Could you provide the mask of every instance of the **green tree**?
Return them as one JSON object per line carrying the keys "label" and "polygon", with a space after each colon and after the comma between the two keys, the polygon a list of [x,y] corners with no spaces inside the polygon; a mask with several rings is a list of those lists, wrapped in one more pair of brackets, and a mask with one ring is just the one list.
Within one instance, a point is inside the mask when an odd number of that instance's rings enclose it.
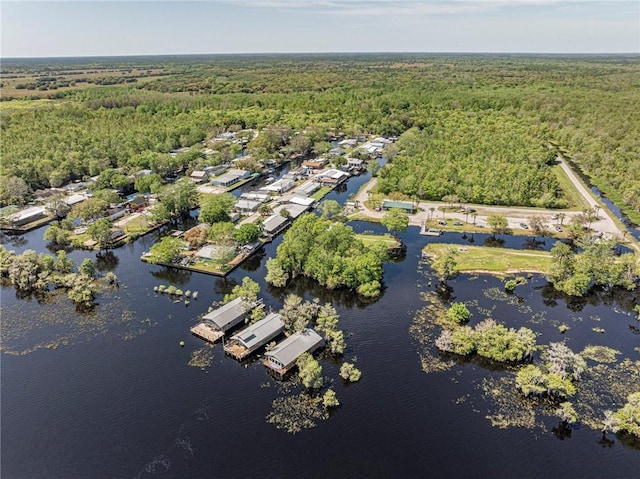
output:
{"label": "green tree", "polygon": [[640,392],[634,392],[627,397],[627,401],[623,407],[613,413],[613,417],[615,421],[615,426],[616,430],[621,430],[640,438]]}
{"label": "green tree", "polygon": [[471,314],[465,304],[460,302],[456,302],[451,305],[447,311],[447,318],[452,321],[459,324],[466,323],[471,318]]}
{"label": "green tree", "polygon": [[356,368],[354,364],[346,362],[342,364],[339,373],[340,377],[349,382],[356,382],[360,380],[362,374],[360,370]]}
{"label": "green tree", "polygon": [[226,246],[234,246],[236,243],[236,231],[234,224],[230,222],[218,222],[211,225],[208,235],[209,240],[216,244]]}
{"label": "green tree", "polygon": [[95,266],[93,262],[90,258],[85,258],[82,262],[78,269],[78,271],[80,274],[89,278],[96,278],[96,270]]}
{"label": "green tree", "polygon": [[275,258],[269,258],[266,263],[267,273],[265,278],[266,282],[276,287],[285,287],[289,279],[289,275],[287,271],[283,268],[280,262]]}
{"label": "green tree", "polygon": [[31,198],[31,189],[27,183],[22,178],[14,176],[0,176],[0,207],[11,205],[23,205]]}
{"label": "green tree", "polygon": [[159,194],[159,198],[160,200],[171,214],[181,215],[186,213],[197,205],[197,192],[195,184],[188,178],[179,179],[175,184],[165,186]]}
{"label": "green tree", "polygon": [[98,197],[94,197],[86,200],[73,206],[68,215],[72,218],[79,218],[85,221],[99,217],[105,214],[109,206],[108,202]]}
{"label": "green tree", "polygon": [[100,249],[105,249],[108,245],[110,241],[111,237],[111,222],[105,218],[101,218],[90,225],[87,229],[87,234],[95,241],[96,241]]}
{"label": "green tree", "polygon": [[446,254],[442,256],[437,257],[433,263],[433,266],[437,273],[439,280],[445,282],[453,276],[457,265],[457,261],[456,258],[458,253],[454,248],[449,248]]}
{"label": "green tree", "polygon": [[184,241],[179,238],[169,237],[163,238],[157,243],[152,246],[147,257],[146,258],[148,262],[154,264],[175,262],[181,255],[185,247]]}
{"label": "green tree", "polygon": [[229,293],[224,296],[223,303],[225,304],[235,299],[240,298],[247,304],[256,304],[260,290],[259,284],[250,278],[245,276],[242,280],[242,284],[234,286],[230,293]]}
{"label": "green tree", "polygon": [[334,200],[325,200],[318,205],[318,210],[323,218],[334,218],[342,212],[342,208],[338,202]]}
{"label": "green tree", "polygon": [[506,216],[497,214],[490,214],[487,218],[487,224],[491,227],[494,234],[499,234],[505,232],[508,226],[508,222]]}
{"label": "green tree", "polygon": [[230,221],[230,211],[237,199],[230,193],[223,193],[208,197],[204,202],[200,210],[199,221],[211,224],[221,222],[226,222]]}
{"label": "green tree", "polygon": [[243,244],[248,244],[256,242],[260,236],[260,230],[256,224],[252,223],[245,223],[235,230],[235,238],[238,243]]}
{"label": "green tree", "polygon": [[340,404],[335,392],[333,389],[328,389],[324,394],[322,398],[323,406],[327,409],[338,407],[339,405]]}
{"label": "green tree", "polygon": [[409,218],[408,213],[404,210],[397,208],[392,208],[382,216],[381,223],[393,234],[401,233],[406,230],[409,224]]}
{"label": "green tree", "polygon": [[320,389],[324,383],[322,375],[322,368],[319,363],[315,360],[311,354],[307,353],[303,353],[296,362],[298,369],[298,375],[303,385],[309,389]]}
{"label": "green tree", "polygon": [[59,221],[54,222],[48,227],[43,236],[44,240],[48,241],[52,243],[57,246],[66,246],[70,244],[70,240],[72,232],[66,229],[62,228]]}
{"label": "green tree", "polygon": [[134,184],[135,190],[141,193],[158,193],[161,189],[163,183],[161,176],[153,172],[152,174],[141,176],[136,177]]}

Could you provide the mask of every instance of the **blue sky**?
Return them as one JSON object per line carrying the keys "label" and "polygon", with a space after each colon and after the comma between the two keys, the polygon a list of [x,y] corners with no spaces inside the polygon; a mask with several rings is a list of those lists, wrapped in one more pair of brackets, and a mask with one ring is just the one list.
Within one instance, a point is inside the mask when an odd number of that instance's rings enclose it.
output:
{"label": "blue sky", "polygon": [[154,1],[52,1],[2,0],[0,5],[1,57],[78,56],[158,54],[305,52],[520,52],[545,53],[640,53],[640,0],[262,0],[214,0],[191,2]]}

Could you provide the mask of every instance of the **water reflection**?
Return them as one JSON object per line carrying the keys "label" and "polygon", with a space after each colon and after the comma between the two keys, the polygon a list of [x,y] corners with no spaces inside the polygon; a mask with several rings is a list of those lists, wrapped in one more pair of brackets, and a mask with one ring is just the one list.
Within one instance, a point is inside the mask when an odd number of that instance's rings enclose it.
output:
{"label": "water reflection", "polygon": [[95,259],[95,266],[97,271],[102,272],[106,272],[115,270],[119,263],[119,258],[113,251],[109,250],[110,251],[102,251],[96,254]]}
{"label": "water reflection", "polygon": [[161,269],[156,271],[151,272],[154,278],[171,283],[172,284],[181,286],[186,284],[190,281],[192,273],[191,271],[179,269],[177,268],[161,267]]}

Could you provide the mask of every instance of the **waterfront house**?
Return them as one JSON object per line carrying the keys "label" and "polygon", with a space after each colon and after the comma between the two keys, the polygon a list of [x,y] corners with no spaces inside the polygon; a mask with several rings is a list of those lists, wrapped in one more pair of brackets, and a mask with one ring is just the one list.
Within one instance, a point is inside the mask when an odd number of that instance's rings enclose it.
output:
{"label": "waterfront house", "polygon": [[244,320],[252,310],[258,306],[258,303],[247,303],[241,298],[237,298],[213,311],[205,315],[199,324],[190,329],[193,334],[211,342],[219,340],[229,330]]}
{"label": "waterfront house", "polygon": [[250,173],[248,171],[239,169],[231,169],[224,174],[212,180],[212,184],[215,186],[224,187],[228,187],[242,180],[250,177]]}
{"label": "waterfront house", "polygon": [[258,201],[262,203],[269,201],[271,197],[269,193],[256,191],[250,191],[248,192],[242,193],[240,197],[244,199],[255,201]]}
{"label": "waterfront house", "polygon": [[235,204],[235,209],[239,212],[245,214],[249,214],[254,213],[258,209],[262,202],[246,199],[239,199]]}
{"label": "waterfront house", "polygon": [[229,342],[225,345],[224,349],[226,353],[240,360],[244,358],[264,345],[269,341],[281,334],[284,330],[285,326],[282,320],[282,315],[277,313],[271,313],[261,320],[237,333],[231,337]]}
{"label": "waterfront house", "polygon": [[323,169],[326,164],[328,160],[324,158],[319,158],[317,159],[304,161],[302,164],[303,167],[311,169]]}
{"label": "waterfront house", "polygon": [[287,372],[294,366],[297,359],[305,352],[313,352],[324,344],[322,337],[312,329],[306,329],[301,332],[296,333],[275,346],[273,349],[265,353],[265,358],[264,365],[280,375],[284,375]]}
{"label": "waterfront house", "polygon": [[40,206],[33,206],[22,210],[8,216],[8,220],[10,221],[11,225],[15,227],[20,226],[37,221],[46,217],[47,216],[45,208]]}
{"label": "waterfront house", "polygon": [[295,182],[293,180],[289,179],[282,178],[282,179],[276,181],[260,189],[263,190],[268,191],[280,194],[285,192],[291,189],[295,186]]}
{"label": "waterfront house", "polygon": [[297,195],[304,196],[309,196],[316,192],[319,188],[320,190],[320,186],[317,182],[308,181],[302,185],[297,188],[296,188],[295,192]]}
{"label": "waterfront house", "polygon": [[290,221],[290,219],[280,215],[281,214],[274,214],[269,217],[263,222],[262,227],[263,231],[268,235],[273,236],[277,234],[281,231],[287,226]]}
{"label": "waterfront house", "polygon": [[345,181],[349,176],[349,174],[344,172],[337,169],[329,169],[320,174],[316,175],[316,180],[325,185],[338,185]]}

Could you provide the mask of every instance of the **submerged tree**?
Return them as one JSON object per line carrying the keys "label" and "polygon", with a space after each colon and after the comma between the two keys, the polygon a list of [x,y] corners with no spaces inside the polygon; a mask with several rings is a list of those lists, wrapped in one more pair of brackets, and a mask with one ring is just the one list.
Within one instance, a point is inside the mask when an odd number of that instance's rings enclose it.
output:
{"label": "submerged tree", "polygon": [[299,370],[298,375],[303,385],[309,389],[320,389],[324,383],[322,375],[322,367],[315,358],[309,353],[303,353],[296,362]]}

